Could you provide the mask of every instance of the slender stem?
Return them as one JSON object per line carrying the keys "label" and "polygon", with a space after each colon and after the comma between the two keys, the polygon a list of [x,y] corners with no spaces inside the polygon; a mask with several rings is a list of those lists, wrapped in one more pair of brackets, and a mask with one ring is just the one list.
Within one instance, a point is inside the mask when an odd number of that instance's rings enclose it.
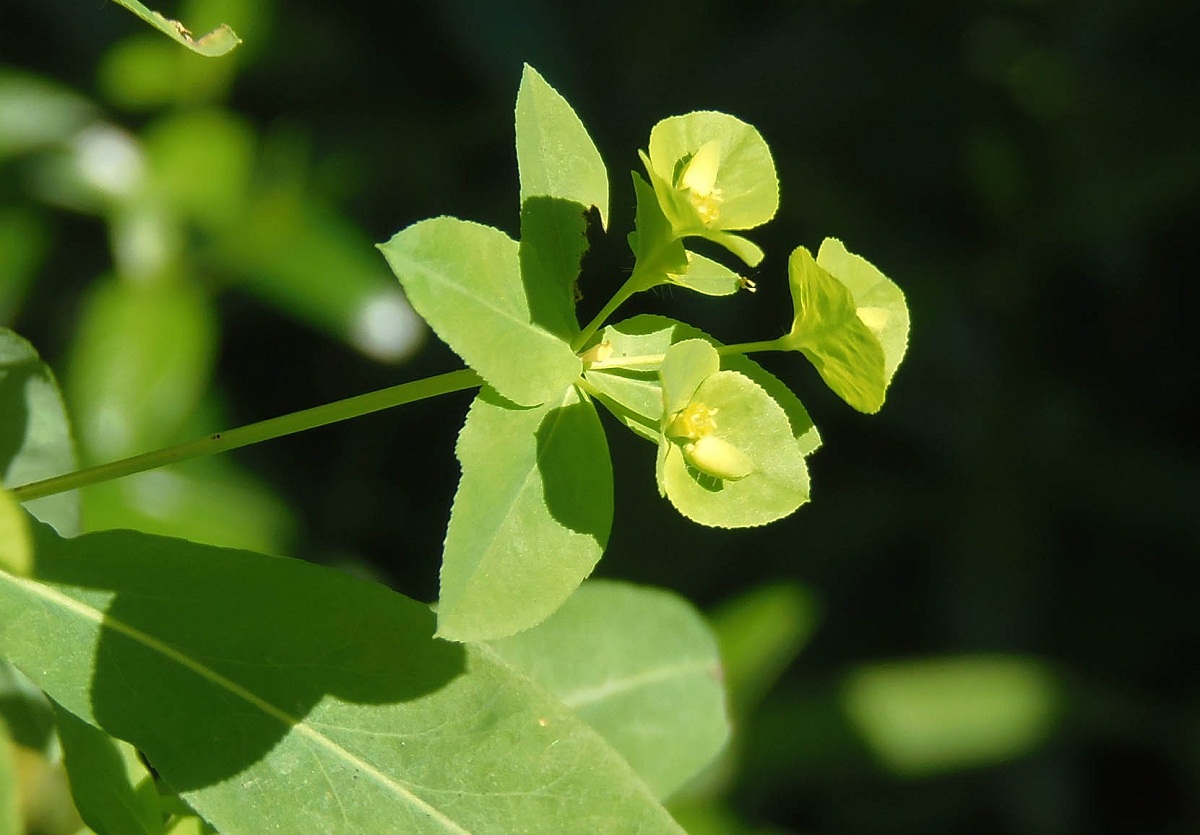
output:
{"label": "slender stem", "polygon": [[720,346],[717,350],[720,355],[741,354],[764,351],[783,350],[789,350],[783,343],[783,338],[773,340],[767,340]]}
{"label": "slender stem", "polygon": [[587,343],[598,329],[603,325],[616,309],[638,291],[641,288],[634,284],[635,272],[610,299],[601,310],[582,331],[572,344],[572,349],[578,351]]}
{"label": "slender stem", "polygon": [[227,451],[417,401],[478,386],[482,381],[470,368],[461,370],[410,382],[240,427],[174,446],[12,488],[10,492],[23,502],[114,479],[184,460]]}

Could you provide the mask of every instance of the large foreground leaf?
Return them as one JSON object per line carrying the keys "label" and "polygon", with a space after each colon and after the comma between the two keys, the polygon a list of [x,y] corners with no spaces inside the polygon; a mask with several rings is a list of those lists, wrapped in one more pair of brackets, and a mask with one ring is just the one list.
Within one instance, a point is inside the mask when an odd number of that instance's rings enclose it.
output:
{"label": "large foreground leaf", "polygon": [[65,541],[39,525],[37,580],[0,575],[0,648],[63,707],[142,750],[166,782],[223,833],[492,832],[679,832],[642,781],[600,736],[532,681],[493,659],[490,650],[453,645],[433,639],[434,618],[427,608],[385,589],[319,566],[130,532],[105,532]]}
{"label": "large foreground leaf", "polygon": [[519,264],[518,244],[496,229],[446,216],[419,222],[399,232],[380,247],[415,308],[444,342],[504,397],[522,405],[538,405],[557,397],[577,377],[582,366],[567,342],[534,323]]}
{"label": "large foreground leaf", "polygon": [[613,511],[612,471],[605,438],[594,407],[571,388],[559,402],[534,409],[520,409],[485,388],[476,399],[461,433],[456,450],[463,472],[446,537],[438,615],[438,635],[454,640],[476,641],[502,638],[541,622],[564,602],[594,568],[607,542]]}
{"label": "large foreground leaf", "polygon": [[721,667],[715,640],[702,615],[686,601],[669,592],[622,583],[589,581],[545,622],[528,631],[492,644],[498,654],[556,695],[601,734],[631,763],[661,799],[670,795],[711,761],[728,738],[730,727],[725,711]]}

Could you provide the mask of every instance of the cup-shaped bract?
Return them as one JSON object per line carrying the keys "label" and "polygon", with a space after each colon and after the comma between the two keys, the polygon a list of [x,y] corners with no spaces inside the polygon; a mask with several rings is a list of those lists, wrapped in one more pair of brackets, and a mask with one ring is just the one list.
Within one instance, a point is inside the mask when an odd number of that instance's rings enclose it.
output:
{"label": "cup-shaped bract", "polygon": [[756,245],[729,232],[754,228],[770,220],[777,210],[779,194],[775,166],[766,142],[754,127],[728,114],[710,111],[700,111],[661,120],[651,132],[648,154],[643,153],[642,158],[662,207],[678,237],[701,236],[721,244],[753,267],[763,255]]}
{"label": "cup-shaped bract", "polygon": [[856,410],[874,414],[882,407],[887,389],[905,351],[909,324],[908,310],[901,290],[865,259],[849,253],[838,239],[825,239],[816,259],[803,247],[798,247],[789,258],[789,279],[795,311],[792,329],[781,341],[786,347],[800,351],[812,362],[831,389]]}
{"label": "cup-shaped bract", "polygon": [[659,371],[663,396],[663,411],[656,471],[660,490],[682,514],[699,523],[719,527],[744,527],[761,525],[790,514],[808,498],[808,477],[804,458],[793,437],[790,422],[782,407],[758,384],[739,372],[719,370],[720,356],[707,341],[693,339],[674,344],[667,350]]}

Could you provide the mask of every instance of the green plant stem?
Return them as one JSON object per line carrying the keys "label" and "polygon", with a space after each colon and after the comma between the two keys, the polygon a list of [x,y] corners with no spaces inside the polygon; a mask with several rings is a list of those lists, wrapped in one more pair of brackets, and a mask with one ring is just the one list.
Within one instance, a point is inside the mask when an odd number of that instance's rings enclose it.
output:
{"label": "green plant stem", "polygon": [[749,342],[730,345],[725,345],[718,347],[718,354],[722,355],[737,354],[742,354],[765,351],[790,350],[784,343],[784,337],[780,339]]}
{"label": "green plant stem", "polygon": [[200,439],[12,488],[10,492],[21,502],[27,501],[107,481],[184,460],[227,451],[417,401],[478,386],[482,382],[476,373],[468,368],[406,383],[210,435]]}
{"label": "green plant stem", "polygon": [[633,282],[635,278],[641,279],[634,273],[610,299],[600,311],[581,332],[572,345],[572,349],[577,352],[587,343],[599,328],[603,325],[616,309],[638,291],[640,287]]}

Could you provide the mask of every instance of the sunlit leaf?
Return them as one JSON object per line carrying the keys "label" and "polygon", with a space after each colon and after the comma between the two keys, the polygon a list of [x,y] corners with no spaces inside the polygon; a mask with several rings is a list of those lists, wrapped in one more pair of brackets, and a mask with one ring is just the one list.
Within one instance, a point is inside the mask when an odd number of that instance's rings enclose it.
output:
{"label": "sunlit leaf", "polygon": [[[76,464],[73,440],[62,397],[53,374],[28,342],[9,330],[0,327],[0,482],[11,488],[72,471]],[[28,502],[25,506],[28,511],[67,535],[77,533],[79,524],[79,505],[77,493],[65,493]]]}
{"label": "sunlit leaf", "polygon": [[516,105],[516,147],[520,180],[520,198],[523,205],[530,197],[543,196],[572,201],[584,207],[597,206],[602,224],[607,225],[609,191],[607,173],[599,153],[580,120],[566,100],[546,82],[534,68],[525,64]]}
{"label": "sunlit leaf", "polygon": [[629,234],[629,244],[636,257],[635,270],[643,278],[642,289],[646,289],[668,281],[670,275],[686,272],[688,266],[687,255],[682,241],[677,238],[669,220],[665,215],[653,188],[634,171],[632,175],[637,205],[635,220],[635,231]]}
{"label": "sunlit leaf", "polygon": [[680,832],[643,782],[604,740],[545,690],[494,657],[491,651],[434,640],[434,616],[428,608],[383,588],[317,565],[123,531],[62,540],[43,527],[36,536],[39,556],[37,580],[0,575],[0,647],[66,710],[139,748],[168,785],[222,832],[448,832],[513,831],[536,821],[543,832]]}
{"label": "sunlit leaf", "polygon": [[671,284],[693,290],[702,294],[712,296],[727,296],[752,286],[744,277],[720,263],[699,254],[687,252],[687,268],[682,274],[669,274],[668,279]]}
{"label": "sunlit leaf", "polygon": [[721,230],[751,229],[773,218],[778,205],[778,183],[771,154],[764,140],[754,127],[730,115],[711,111],[701,111],[662,120],[651,131],[648,160],[654,186],[679,234],[696,234],[700,229]]}
{"label": "sunlit leaf", "polygon": [[[630,368],[619,367],[626,358],[660,358],[671,345],[682,340],[700,338],[718,347],[720,343],[702,331],[684,323],[661,316],[640,315],[602,329],[598,340],[609,344],[612,352],[604,367],[587,370],[585,378],[598,392],[604,403],[635,432],[656,443],[663,407],[662,393],[656,363],[641,364]],[[820,437],[804,406],[786,385],[745,355],[733,354],[721,357],[721,368],[744,374],[765,390],[786,411],[801,454],[809,455],[820,446]]]}
{"label": "sunlit leaf", "polygon": [[431,327],[466,363],[506,398],[522,405],[537,405],[559,397],[580,372],[582,366],[567,342],[532,322],[531,308],[521,276],[517,243],[495,228],[442,216],[414,224],[379,246],[408,295],[409,301]]}
{"label": "sunlit leaf", "polygon": [[223,24],[197,39],[181,22],[167,18],[161,14],[148,8],[137,0],[115,0],[118,4],[123,6],[152,26],[194,52],[209,57],[216,57],[226,54],[242,42],[231,28]]}
{"label": "sunlit leaf", "polygon": [[713,636],[702,616],[683,599],[664,591],[615,582],[589,580],[548,620],[528,631],[491,644],[493,649],[506,661],[554,694],[599,732],[628,760],[659,798],[665,798],[689,780],[717,754],[730,733],[725,713],[721,670]]}
{"label": "sunlit leaf", "polygon": [[446,537],[438,612],[438,636],[465,642],[501,638],[539,623],[560,606],[589,574],[605,549],[613,513],[612,471],[605,437],[594,407],[571,388],[559,402],[528,410],[516,407],[485,388],[475,400],[458,440],[457,453],[463,470]]}

